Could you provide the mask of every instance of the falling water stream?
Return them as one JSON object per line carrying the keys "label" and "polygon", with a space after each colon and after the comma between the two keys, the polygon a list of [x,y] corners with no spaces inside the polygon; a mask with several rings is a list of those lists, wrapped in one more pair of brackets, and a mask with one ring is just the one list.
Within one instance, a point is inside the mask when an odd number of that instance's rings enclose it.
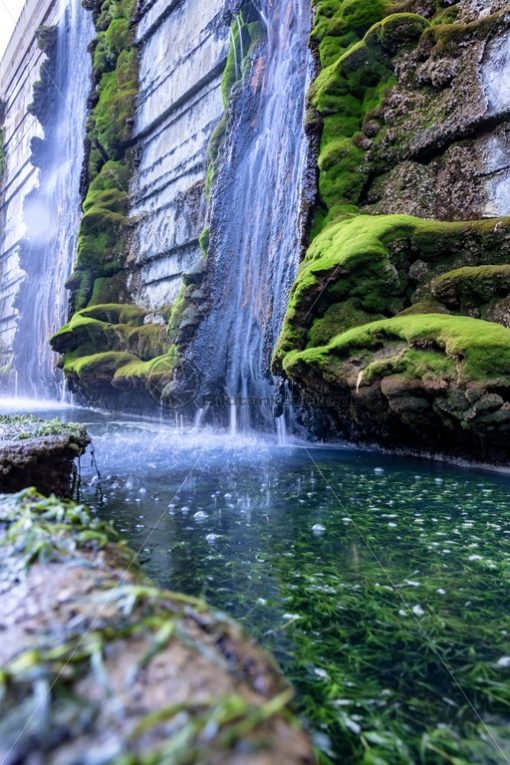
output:
{"label": "falling water stream", "polygon": [[[209,256],[213,274],[207,288],[211,294],[211,309],[203,319],[194,348],[194,359],[205,381],[205,394],[224,395],[232,432],[249,430],[253,426],[274,431],[271,401],[273,393],[270,371],[271,355],[280,330],[288,297],[301,255],[309,148],[304,129],[305,99],[312,66],[308,43],[311,21],[309,5],[299,0],[263,1],[259,10],[265,39],[256,52],[250,73],[232,99],[230,123],[212,198]],[[245,71],[240,63],[245,53],[242,44],[236,52],[238,71]]]}
{"label": "falling water stream", "polygon": [[81,213],[80,206],[80,180],[84,154],[85,127],[91,70],[90,59],[87,49],[94,33],[90,12],[83,10],[81,0],[61,0],[61,20],[59,24],[54,81],[56,92],[56,110],[52,124],[45,137],[45,165],[39,172],[39,188],[25,201],[24,216],[26,235],[22,257],[22,266],[26,274],[18,300],[20,314],[15,346],[15,369],[19,394],[51,399],[63,396],[63,375],[55,369],[56,357],[49,346],[49,339],[66,320],[69,296],[65,284],[72,270]]}

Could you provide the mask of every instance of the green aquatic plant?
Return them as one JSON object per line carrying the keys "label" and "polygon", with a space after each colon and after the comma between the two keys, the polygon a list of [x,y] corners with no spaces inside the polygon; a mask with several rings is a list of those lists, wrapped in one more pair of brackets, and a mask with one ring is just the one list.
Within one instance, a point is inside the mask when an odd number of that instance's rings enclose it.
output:
{"label": "green aquatic plant", "polygon": [[[168,538],[155,546],[148,568],[164,581],[169,577],[166,553],[170,541],[171,579],[189,592],[203,592],[210,601],[240,618],[254,636],[272,650],[297,691],[296,706],[312,729],[320,763],[339,765],[502,765],[509,746],[508,721],[510,713],[510,619],[508,587],[510,572],[510,516],[507,498],[508,480],[504,476],[367,453],[310,449],[308,454],[271,455],[268,462],[224,466],[219,476],[206,474],[179,499],[181,504],[209,507],[210,519],[201,523],[201,530],[190,529],[177,507]],[[235,490],[222,500],[226,478]],[[212,486],[220,490],[212,509],[210,495]],[[204,539],[212,530],[219,533],[213,544]]]}

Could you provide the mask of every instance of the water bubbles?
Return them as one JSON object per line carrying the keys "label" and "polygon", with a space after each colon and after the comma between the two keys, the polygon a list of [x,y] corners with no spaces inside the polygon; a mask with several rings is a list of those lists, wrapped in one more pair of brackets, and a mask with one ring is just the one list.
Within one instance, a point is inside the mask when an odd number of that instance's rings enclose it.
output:
{"label": "water bubbles", "polygon": [[198,522],[202,522],[208,519],[208,514],[203,511],[197,511],[193,516],[194,520]]}
{"label": "water bubbles", "polygon": [[468,555],[468,560],[472,562],[476,561],[480,561],[483,560],[482,556],[477,554],[473,554],[469,556]]}
{"label": "water bubbles", "polygon": [[142,487],[138,490],[138,494],[141,496],[145,496],[147,493],[147,489],[143,487]]}
{"label": "water bubbles", "polygon": [[374,470],[374,474],[377,476],[382,476],[384,473],[385,472],[383,468],[380,467],[376,467]]}
{"label": "water bubbles", "polygon": [[325,670],[321,668],[315,667],[314,668],[314,674],[321,679],[328,680],[330,679],[329,673]]}
{"label": "water bubbles", "polygon": [[412,611],[415,616],[420,617],[424,616],[425,612],[422,607],[421,605],[417,604],[412,607]]}
{"label": "water bubbles", "polygon": [[186,506],[182,506],[180,509],[181,513],[185,515],[189,513],[190,511],[190,507]]}
{"label": "water bubbles", "polygon": [[217,534],[211,533],[207,535],[205,539],[208,544],[213,544],[221,537]]}
{"label": "water bubbles", "polygon": [[312,527],[312,531],[314,535],[319,536],[323,535],[326,531],[326,527],[322,524],[321,523],[317,523]]}
{"label": "water bubbles", "polygon": [[442,588],[438,588],[437,587],[436,592],[441,595],[445,595],[447,591]]}
{"label": "water bubbles", "polygon": [[510,668],[510,656],[503,656],[496,662],[496,666],[499,668]]}

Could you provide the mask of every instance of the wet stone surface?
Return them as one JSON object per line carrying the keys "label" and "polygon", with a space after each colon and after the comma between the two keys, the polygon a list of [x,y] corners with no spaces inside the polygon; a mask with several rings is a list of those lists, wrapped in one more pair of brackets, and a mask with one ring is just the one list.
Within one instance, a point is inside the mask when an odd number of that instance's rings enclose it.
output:
{"label": "wet stone surface", "polygon": [[82,426],[57,420],[43,420],[30,415],[1,415],[0,420],[0,492],[15,492],[32,485],[44,494],[54,493],[60,496],[70,496],[77,479],[76,460],[84,453],[91,440]]}

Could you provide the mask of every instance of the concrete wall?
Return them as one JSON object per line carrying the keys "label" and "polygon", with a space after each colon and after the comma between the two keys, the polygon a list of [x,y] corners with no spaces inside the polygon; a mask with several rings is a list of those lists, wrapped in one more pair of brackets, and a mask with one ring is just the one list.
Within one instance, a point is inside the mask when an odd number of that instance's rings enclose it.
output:
{"label": "concrete wall", "polygon": [[135,299],[142,304],[155,308],[172,302],[181,287],[180,275],[201,257],[198,239],[205,222],[204,182],[207,171],[207,147],[212,132],[224,112],[220,86],[228,48],[229,28],[223,20],[225,0],[157,0],[146,4],[137,30],[141,52],[140,95],[135,131],[139,163],[131,187],[133,203],[131,213],[135,220],[132,254],[134,273],[131,286]]}

